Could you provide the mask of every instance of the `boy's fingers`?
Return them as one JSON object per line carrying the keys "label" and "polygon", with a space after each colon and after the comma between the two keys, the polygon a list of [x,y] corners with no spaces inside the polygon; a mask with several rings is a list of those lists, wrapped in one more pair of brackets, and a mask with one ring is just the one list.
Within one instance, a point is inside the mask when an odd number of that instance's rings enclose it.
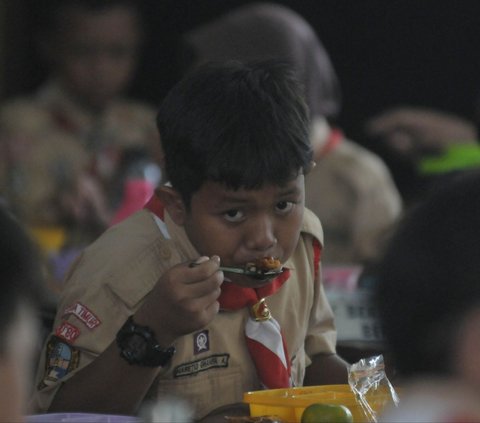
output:
{"label": "boy's fingers", "polygon": [[197,299],[214,294],[220,295],[220,288],[223,282],[223,273],[219,274],[210,275],[207,279],[188,284],[188,290],[190,298],[197,298]]}
{"label": "boy's fingers", "polygon": [[204,256],[202,256],[195,261],[189,264],[188,268],[193,269],[189,271],[191,272],[196,271],[194,280],[189,278],[184,282],[187,284],[194,284],[199,283],[212,276],[218,269],[220,262],[220,258],[217,256],[212,256],[211,258]]}
{"label": "boy's fingers", "polygon": [[219,256],[215,255],[211,256],[213,257],[203,256],[202,256],[197,259],[189,264],[189,267],[192,268],[196,267],[196,266],[200,265],[209,261],[212,261],[218,264],[219,265],[220,264],[220,260]]}
{"label": "boy's fingers", "polygon": [[208,261],[211,259],[207,256],[201,256],[193,262],[189,264],[190,269],[191,268],[195,267],[195,266]]}

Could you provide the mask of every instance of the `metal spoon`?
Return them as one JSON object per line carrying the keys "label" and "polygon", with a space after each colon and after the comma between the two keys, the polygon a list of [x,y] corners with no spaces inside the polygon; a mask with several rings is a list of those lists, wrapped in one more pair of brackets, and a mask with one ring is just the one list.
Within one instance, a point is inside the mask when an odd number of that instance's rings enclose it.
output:
{"label": "metal spoon", "polygon": [[[277,269],[269,270],[266,271],[261,269],[251,270],[250,265],[246,265],[244,266],[219,266],[219,270],[229,273],[241,274],[257,280],[266,280],[271,279],[283,273],[285,269],[281,267]],[[192,262],[188,267],[194,267],[198,265],[198,263]]]}
{"label": "metal spoon", "polygon": [[279,275],[285,271],[283,267],[276,269],[266,271],[261,269],[254,270],[248,269],[244,267],[223,266],[218,267],[225,272],[241,274],[259,280],[265,280],[273,278]]}

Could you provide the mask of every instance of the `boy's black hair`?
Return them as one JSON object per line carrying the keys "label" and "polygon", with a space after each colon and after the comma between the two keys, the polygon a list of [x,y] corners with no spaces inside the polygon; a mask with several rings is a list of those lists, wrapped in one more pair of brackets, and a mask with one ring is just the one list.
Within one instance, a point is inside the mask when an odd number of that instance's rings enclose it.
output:
{"label": "boy's black hair", "polygon": [[480,171],[471,171],[455,177],[436,188],[430,196],[412,209],[398,228],[382,260],[376,294],[376,301],[387,345],[399,374],[407,377],[422,374],[450,374],[455,367],[453,349],[463,320],[469,311],[480,305]]}
{"label": "boy's black hair", "polygon": [[18,221],[4,207],[0,206],[0,291],[0,354],[4,353],[6,346],[7,332],[15,318],[20,304],[29,304],[35,308],[39,307],[45,299],[45,293],[42,288],[41,269],[39,254],[34,244]]}
{"label": "boy's black hair", "polygon": [[206,64],[191,72],[170,91],[161,105],[157,118],[157,122],[165,158],[167,179],[181,195],[188,208],[191,197],[206,181],[220,182],[230,189],[254,189],[266,184],[283,185],[300,172],[306,173],[311,165],[312,153],[308,133],[308,111],[303,96],[303,91],[292,70],[286,63],[276,60],[241,63],[237,61]]}

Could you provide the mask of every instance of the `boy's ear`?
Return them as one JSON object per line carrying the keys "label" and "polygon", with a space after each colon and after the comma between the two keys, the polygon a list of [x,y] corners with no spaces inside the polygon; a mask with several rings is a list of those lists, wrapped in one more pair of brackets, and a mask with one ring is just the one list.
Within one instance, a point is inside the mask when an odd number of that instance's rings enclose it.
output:
{"label": "boy's ear", "polygon": [[177,225],[181,226],[184,224],[186,215],[186,208],[182,198],[180,194],[173,188],[168,186],[163,185],[156,190],[157,194],[161,200],[172,219]]}

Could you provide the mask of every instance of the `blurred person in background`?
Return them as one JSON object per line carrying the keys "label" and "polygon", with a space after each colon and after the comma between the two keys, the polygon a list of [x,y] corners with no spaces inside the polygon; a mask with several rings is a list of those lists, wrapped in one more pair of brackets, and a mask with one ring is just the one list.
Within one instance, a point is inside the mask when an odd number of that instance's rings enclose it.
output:
{"label": "blurred person in background", "polygon": [[334,123],[341,106],[340,85],[328,54],[310,24],[295,12],[281,5],[270,3],[254,3],[234,10],[215,20],[189,31],[185,36],[183,59],[187,68],[205,61],[219,61],[229,59],[247,60],[258,58],[282,58],[292,64],[305,88],[305,94],[312,121],[310,137],[314,150],[315,167],[306,178],[306,205],[320,217],[325,235],[325,249],[321,256],[324,265],[366,264],[376,260],[380,251],[383,239],[396,222],[402,211],[402,200],[388,169],[380,157],[347,138],[343,132]]}
{"label": "blurred person in background", "polygon": [[398,226],[381,262],[376,293],[376,302],[385,339],[396,373],[397,385],[401,387],[400,406],[389,411],[379,420],[387,422],[469,422],[480,421],[480,368],[478,358],[480,351],[480,241],[478,234],[480,230],[480,172],[476,170],[459,174],[434,189],[407,212],[405,218]]}
{"label": "blurred person in background", "polygon": [[33,371],[36,363],[34,354],[41,341],[39,334],[39,320],[38,311],[44,294],[41,283],[41,268],[38,253],[33,243],[17,220],[4,207],[0,207],[0,278],[1,283],[0,312],[0,422],[22,422],[27,411],[27,403],[26,399],[32,387]]}
{"label": "blurred person in background", "polygon": [[[149,106],[125,97],[126,90],[134,75],[142,42],[141,17],[136,1],[120,0],[50,0],[42,3],[45,15],[39,42],[43,56],[49,66],[49,77],[36,93],[8,101],[0,110],[0,194],[17,216],[30,227],[46,253],[54,254],[52,277],[57,282],[62,279],[64,270],[80,248],[92,241],[111,223],[122,203],[124,169],[119,169],[130,149],[142,149],[153,164],[158,164],[160,159],[158,136],[155,127],[155,113]],[[143,207],[142,202],[133,208]]]}

